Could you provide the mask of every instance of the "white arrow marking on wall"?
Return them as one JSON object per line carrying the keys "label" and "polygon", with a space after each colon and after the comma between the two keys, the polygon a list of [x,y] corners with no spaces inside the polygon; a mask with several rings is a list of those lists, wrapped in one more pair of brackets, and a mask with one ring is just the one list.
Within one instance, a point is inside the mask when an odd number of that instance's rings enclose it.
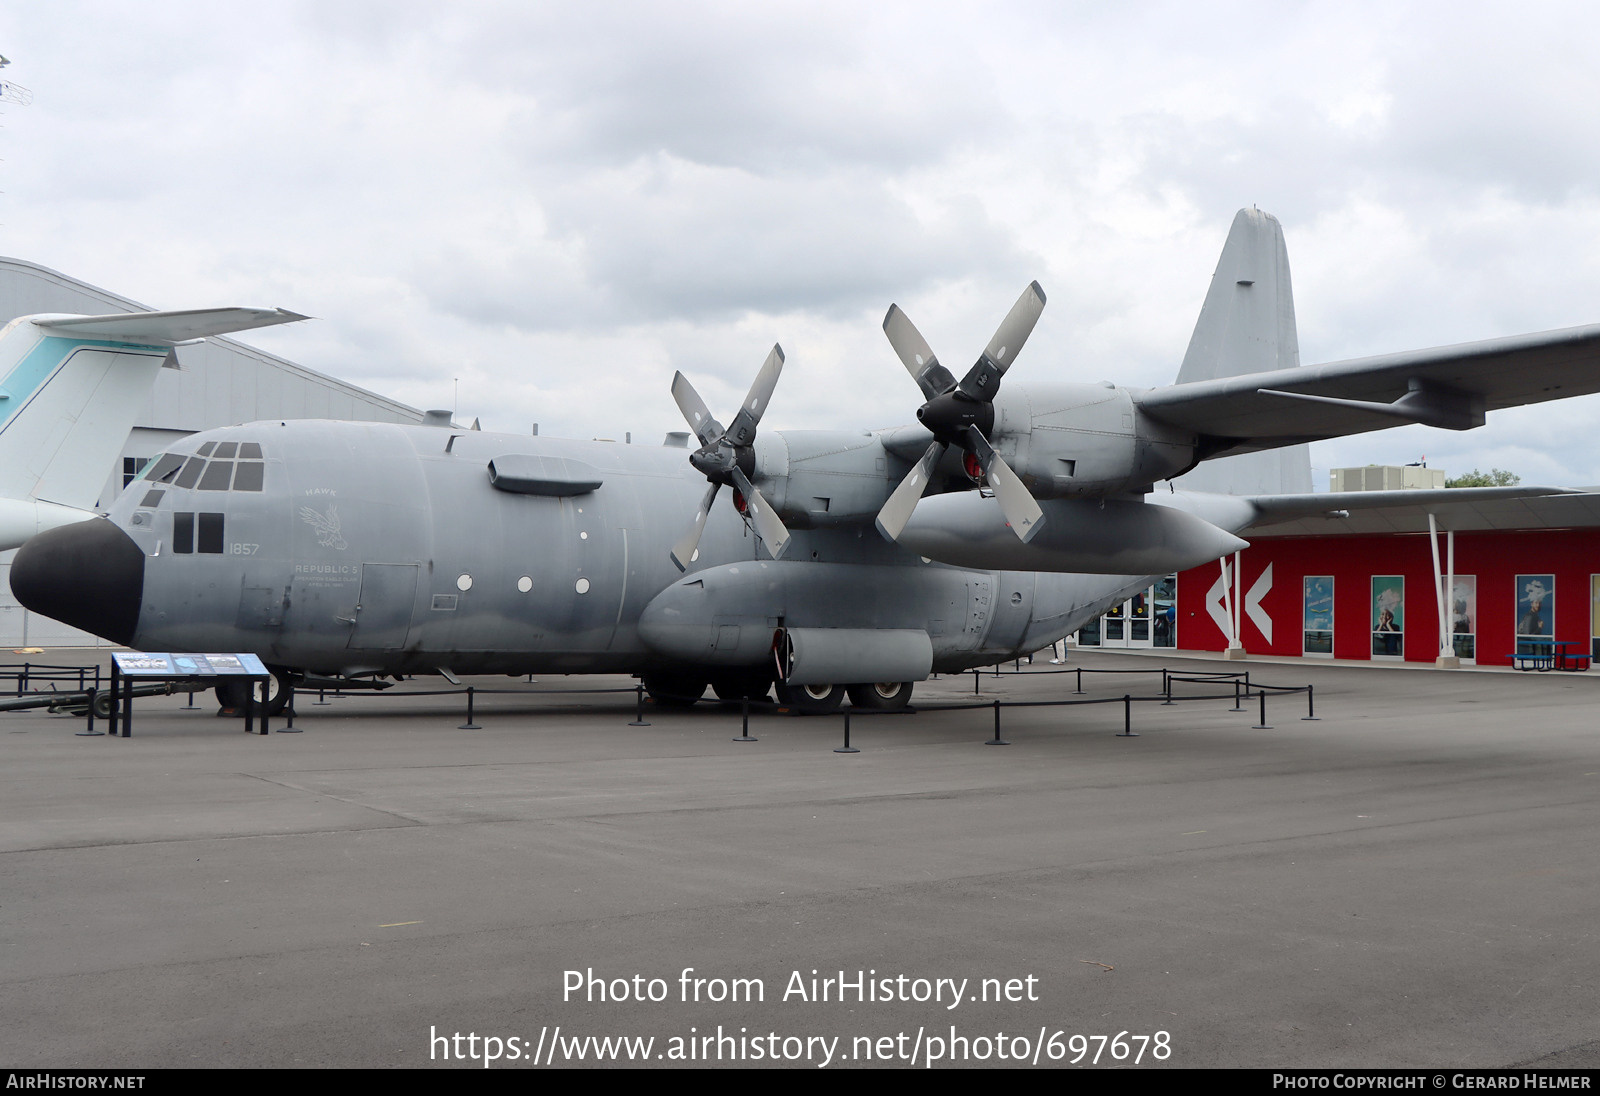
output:
{"label": "white arrow marking on wall", "polygon": [[1223,564],[1219,578],[1208,591],[1206,597],[1206,605],[1208,613],[1218,628],[1225,640],[1230,639],[1232,631],[1231,623],[1225,601],[1232,578],[1230,569],[1227,564]]}
{"label": "white arrow marking on wall", "polygon": [[1270,617],[1261,607],[1261,601],[1270,590],[1272,585],[1272,564],[1269,563],[1262,574],[1249,590],[1245,599],[1245,610],[1261,631],[1269,644],[1272,642],[1272,623]]}

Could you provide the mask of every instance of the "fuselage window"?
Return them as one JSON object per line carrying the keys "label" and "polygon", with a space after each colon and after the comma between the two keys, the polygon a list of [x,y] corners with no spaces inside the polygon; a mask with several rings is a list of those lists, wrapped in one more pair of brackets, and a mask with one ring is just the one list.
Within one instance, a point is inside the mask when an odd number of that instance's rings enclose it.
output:
{"label": "fuselage window", "polygon": [[259,443],[249,442],[240,443],[239,457],[242,459],[263,459],[263,454]]}
{"label": "fuselage window", "polygon": [[222,554],[224,549],[224,515],[220,513],[199,513],[198,518],[198,552],[210,554]]}
{"label": "fuselage window", "polygon": [[[220,513],[175,512],[174,519],[173,552],[177,554],[191,554],[197,551],[206,554],[224,554],[224,515]],[[198,523],[198,538],[195,530]]]}
{"label": "fuselage window", "polygon": [[152,508],[158,506],[164,496],[164,491],[158,489],[148,491],[140,504],[141,507],[148,508]]}
{"label": "fuselage window", "polygon": [[202,444],[196,451],[198,456],[204,457],[210,455],[216,443],[208,441]]}
{"label": "fuselage window", "polygon": [[237,448],[237,443],[233,442],[223,442],[218,444],[214,452],[210,455],[219,459],[232,459],[235,455]]}
{"label": "fuselage window", "polygon": [[237,491],[248,491],[259,492],[263,490],[264,476],[264,463],[260,461],[241,460],[238,464],[233,483],[233,489]]}
{"label": "fuselage window", "polygon": [[232,478],[234,465],[232,461],[213,459],[207,466],[204,474],[199,483],[199,489],[203,491],[228,491]]}
{"label": "fuselage window", "polygon": [[174,517],[174,528],[172,549],[175,554],[192,554],[194,549],[194,519],[195,515],[191,512],[175,512]]}

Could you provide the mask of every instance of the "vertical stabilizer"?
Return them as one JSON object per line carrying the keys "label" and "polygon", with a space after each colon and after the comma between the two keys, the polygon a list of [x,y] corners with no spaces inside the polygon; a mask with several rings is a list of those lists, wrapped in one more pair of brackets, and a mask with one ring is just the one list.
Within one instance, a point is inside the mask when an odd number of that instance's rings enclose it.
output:
{"label": "vertical stabilizer", "polygon": [[[1211,380],[1299,366],[1298,342],[1287,252],[1281,225],[1276,218],[1253,207],[1237,212],[1215,271],[1176,382]],[[1309,446],[1300,445],[1208,461],[1173,482],[1179,489],[1234,494],[1305,493],[1311,491]]]}
{"label": "vertical stabilizer", "polygon": [[39,531],[88,518],[162,366],[170,360],[174,345],[216,334],[306,318],[284,310],[235,308],[93,316],[44,315],[17,317],[0,332],[0,550],[16,547]]}

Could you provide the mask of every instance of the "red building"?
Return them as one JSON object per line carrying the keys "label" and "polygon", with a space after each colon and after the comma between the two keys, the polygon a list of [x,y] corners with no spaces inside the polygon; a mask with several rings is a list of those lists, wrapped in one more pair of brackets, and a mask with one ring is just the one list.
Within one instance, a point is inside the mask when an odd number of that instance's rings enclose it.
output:
{"label": "red building", "polygon": [[1479,665],[1511,665],[1514,652],[1566,654],[1581,666],[1600,646],[1600,496],[1556,496],[1434,508],[1435,536],[1429,536],[1428,514],[1412,507],[1315,518],[1246,532],[1252,546],[1235,557],[1180,573],[1176,586],[1174,622],[1177,648],[1222,651],[1229,646],[1230,621],[1238,619],[1238,640],[1246,653],[1434,663],[1441,654],[1441,632],[1451,637],[1443,651]]}

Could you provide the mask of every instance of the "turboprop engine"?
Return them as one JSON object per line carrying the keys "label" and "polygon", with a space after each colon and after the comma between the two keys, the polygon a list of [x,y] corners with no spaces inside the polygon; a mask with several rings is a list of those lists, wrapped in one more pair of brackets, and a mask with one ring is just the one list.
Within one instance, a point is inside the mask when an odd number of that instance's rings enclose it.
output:
{"label": "turboprop engine", "polygon": [[1011,466],[1035,499],[1098,497],[1145,492],[1155,482],[1177,476],[1195,465],[1196,435],[1150,417],[1140,410],[1134,391],[1105,382],[1094,384],[1039,384],[1015,387],[995,400],[995,447],[1010,458]]}

